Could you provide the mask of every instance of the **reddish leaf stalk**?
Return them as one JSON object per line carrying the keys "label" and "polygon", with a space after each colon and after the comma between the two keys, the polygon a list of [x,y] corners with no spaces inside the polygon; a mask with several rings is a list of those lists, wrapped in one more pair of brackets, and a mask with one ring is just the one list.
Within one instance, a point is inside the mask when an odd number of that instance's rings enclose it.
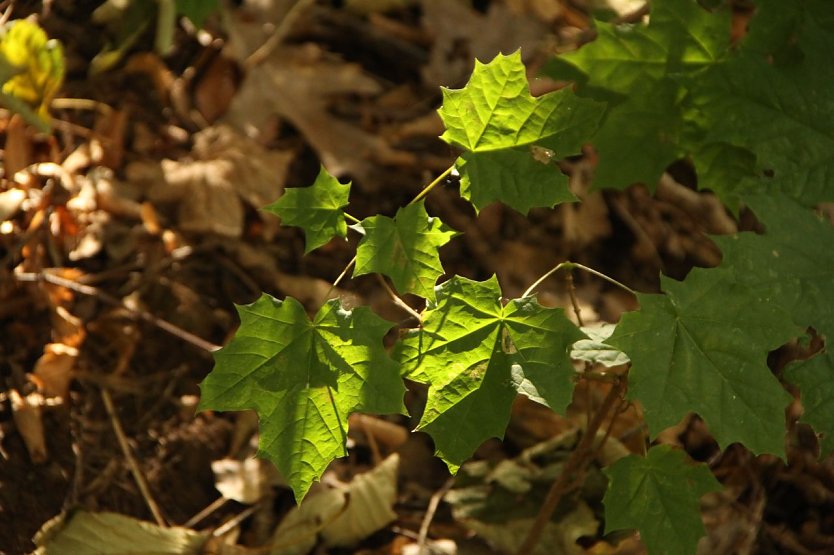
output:
{"label": "reddish leaf stalk", "polygon": [[605,418],[611,410],[612,406],[620,400],[623,393],[623,380],[621,379],[615,382],[590,424],[585,431],[579,443],[566,463],[561,474],[551,487],[534,523],[516,554],[521,555],[528,555],[532,553],[538,543],[545,528],[563,495],[572,483],[575,474],[587,464],[594,453],[593,445],[597,432],[601,427]]}

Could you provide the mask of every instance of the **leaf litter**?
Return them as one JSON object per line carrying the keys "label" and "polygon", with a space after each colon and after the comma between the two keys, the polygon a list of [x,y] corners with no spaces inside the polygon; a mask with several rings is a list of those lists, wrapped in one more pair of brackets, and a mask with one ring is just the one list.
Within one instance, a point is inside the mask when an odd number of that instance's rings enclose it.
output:
{"label": "leaf litter", "polygon": [[[225,32],[209,19],[208,42],[184,35],[184,49],[170,58],[141,58],[141,45],[126,54],[125,71],[116,68],[90,85],[76,71],[102,43],[87,29],[79,43],[66,46],[69,70],[65,92],[111,107],[92,110],[63,108],[52,114],[61,133],[56,143],[28,131],[19,118],[3,116],[0,126],[5,146],[0,211],[2,353],[4,388],[0,395],[0,518],[0,550],[31,551],[33,534],[67,504],[80,510],[58,517],[71,542],[77,525],[157,535],[191,549],[219,530],[227,552],[269,543],[290,514],[291,494],[268,478],[245,496],[217,488],[211,462],[225,461],[245,482],[253,449],[247,440],[233,444],[232,416],[195,412],[196,385],[212,367],[210,355],[179,332],[184,330],[216,345],[226,343],[235,324],[232,302],[251,303],[259,290],[299,297],[313,313],[331,293],[329,285],[350,258],[348,246],[334,241],[302,261],[303,238],[258,209],[279,197],[283,188],[310,184],[321,162],[336,176],[354,179],[360,192],[349,209],[353,215],[394,215],[401,202],[454,160],[454,153],[438,139],[438,85],[462,87],[477,56],[484,61],[522,46],[526,62],[535,68],[549,48],[568,49],[590,20],[569,1],[494,1],[481,10],[464,2],[350,2],[351,15],[323,2],[307,3],[262,62],[246,65],[292,8],[293,1],[250,1],[226,13],[228,43],[216,42]],[[484,280],[495,270],[521,291],[541,274],[539,260],[578,258],[645,290],[657,290],[657,267],[682,278],[691,266],[718,264],[715,248],[701,233],[734,231],[735,222],[706,201],[693,203],[685,167],[654,197],[639,187],[620,193],[587,192],[580,170],[571,172],[571,192],[586,198],[582,205],[530,211],[529,220],[506,208],[485,208],[478,218],[443,194],[425,207],[466,234],[440,251],[446,271]],[[360,514],[347,539],[369,553],[412,552],[430,500],[448,477],[422,434],[388,444],[366,423],[359,432],[348,431],[350,456],[333,464],[325,473],[334,501],[320,501],[329,516],[352,487],[384,488],[384,494],[352,507]],[[750,529],[761,525],[761,541],[777,546],[804,545],[809,549],[832,548],[818,521],[800,530],[762,519],[784,498],[778,484],[793,484],[803,501],[823,513],[830,504],[830,472],[807,454],[809,439],[799,436],[807,478],[730,449],[716,468],[729,490],[711,498],[706,520],[716,554],[752,544]],[[581,427],[586,403],[578,394],[566,420],[516,401],[504,445],[489,441],[476,450],[476,458],[502,468],[515,463],[518,450]],[[189,526],[159,528],[145,522],[151,518],[101,403],[102,388],[112,393],[129,446],[168,522]],[[430,523],[428,544],[450,540],[457,552],[490,550],[452,503],[448,496]],[[576,276],[583,314],[615,322],[630,302]],[[713,441],[696,419],[682,422],[675,442],[715,457]],[[42,19],[51,37],[77,33],[82,17],[59,5]],[[35,274],[51,268],[70,268],[70,286],[16,282],[12,272]],[[617,549],[594,535],[595,515],[583,513],[581,552],[608,553]],[[345,286],[356,304],[385,305],[371,280],[358,279]],[[21,406],[37,406],[35,451],[27,450],[19,415]],[[569,310],[565,284],[553,278],[540,295]],[[404,431],[417,424],[401,418],[358,415]],[[341,542],[316,534],[311,539],[321,550]],[[627,16],[633,2],[608,3],[607,8]],[[403,451],[398,472],[381,453]],[[634,452],[634,430],[614,430]],[[747,487],[752,492],[739,517],[739,496]],[[235,499],[205,513],[223,494]],[[553,83],[537,82],[535,95],[552,89]],[[347,28],[357,33],[352,40],[336,40]],[[575,165],[594,163],[587,152]]]}

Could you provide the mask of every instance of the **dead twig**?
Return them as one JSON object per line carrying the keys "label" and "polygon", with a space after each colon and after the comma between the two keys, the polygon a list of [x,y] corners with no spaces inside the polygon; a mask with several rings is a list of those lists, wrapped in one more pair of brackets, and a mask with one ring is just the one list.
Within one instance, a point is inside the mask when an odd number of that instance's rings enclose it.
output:
{"label": "dead twig", "polygon": [[94,287],[82,284],[76,281],[61,277],[45,270],[37,273],[15,273],[15,279],[24,282],[45,282],[64,287],[78,293],[96,297],[109,304],[124,309],[134,318],[145,321],[192,345],[208,352],[218,351],[221,347],[203,339],[175,325],[148,312],[130,307],[120,300]]}
{"label": "dead twig", "polygon": [[575,479],[577,475],[594,454],[593,448],[597,433],[614,404],[620,399],[623,392],[623,379],[614,383],[611,389],[595,415],[589,427],[585,430],[579,443],[567,461],[559,477],[552,485],[538,514],[534,523],[518,551],[518,555],[527,555],[532,553],[538,543],[545,528],[563,495]]}
{"label": "dead twig", "polygon": [[115,409],[112,399],[108,390],[102,388],[101,393],[102,399],[121,449],[142,496],[158,525],[162,527],[167,527],[167,523],[163,516],[159,507],[152,496],[147,482],[139,467],[137,462],[133,456],[131,449]]}
{"label": "dead twig", "polygon": [[428,533],[431,523],[442,500],[454,484],[454,477],[448,479],[440,489],[435,492],[432,496],[421,524],[417,540],[418,546],[418,555],[428,555],[429,551],[426,548]]}

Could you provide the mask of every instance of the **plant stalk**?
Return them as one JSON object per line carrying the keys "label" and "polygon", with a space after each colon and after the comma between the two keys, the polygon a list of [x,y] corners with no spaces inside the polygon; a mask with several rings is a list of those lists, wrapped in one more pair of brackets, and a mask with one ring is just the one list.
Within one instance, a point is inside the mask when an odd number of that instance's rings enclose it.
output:
{"label": "plant stalk", "polygon": [[594,452],[593,447],[597,432],[601,427],[605,418],[615,403],[620,399],[623,392],[623,380],[616,380],[590,424],[583,434],[582,438],[566,463],[562,472],[551,487],[533,525],[521,546],[517,551],[517,555],[528,555],[532,553],[538,543],[545,528],[563,495],[566,491],[576,473],[587,464]]}

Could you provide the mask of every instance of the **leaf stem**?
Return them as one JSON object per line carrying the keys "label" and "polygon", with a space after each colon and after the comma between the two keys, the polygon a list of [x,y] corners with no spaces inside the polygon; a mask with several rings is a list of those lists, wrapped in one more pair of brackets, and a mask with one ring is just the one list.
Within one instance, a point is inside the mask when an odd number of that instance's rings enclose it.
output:
{"label": "leaf stem", "polygon": [[348,220],[356,224],[361,223],[361,220],[347,213],[343,212],[344,217]]}
{"label": "leaf stem", "polygon": [[636,291],[622,283],[594,269],[583,265],[579,263],[572,263],[575,268],[583,270],[596,276],[601,278],[626,291],[633,295],[637,295]]}
{"label": "leaf stem", "polygon": [[407,204],[412,205],[418,202],[422,199],[434,188],[441,183],[444,179],[450,175],[454,168],[454,165],[452,165],[443,172],[433,181],[428,185],[411,201]]}
{"label": "leaf stem", "polygon": [[530,286],[522,295],[522,297],[528,296],[543,282],[552,275],[562,269],[580,269],[599,277],[636,296],[637,292],[624,284],[594,269],[579,263],[568,261],[563,261],[555,266],[543,275]]}
{"label": "leaf stem", "polygon": [[528,288],[522,295],[522,298],[531,295],[534,290],[549,277],[557,272],[563,268],[573,268],[573,262],[565,261],[560,263],[555,266],[550,270],[543,275],[530,286]]}
{"label": "leaf stem", "polygon": [[378,280],[395,304],[416,319],[418,323],[422,324],[422,315],[408,305],[402,298],[398,296],[394,290],[389,285],[383,276],[379,274],[375,274]]}
{"label": "leaf stem", "polygon": [[328,297],[330,292],[332,292],[345,277],[347,274],[355,264],[357,260],[357,256],[354,256],[348,263],[340,274],[332,284],[330,291],[328,293]]}

